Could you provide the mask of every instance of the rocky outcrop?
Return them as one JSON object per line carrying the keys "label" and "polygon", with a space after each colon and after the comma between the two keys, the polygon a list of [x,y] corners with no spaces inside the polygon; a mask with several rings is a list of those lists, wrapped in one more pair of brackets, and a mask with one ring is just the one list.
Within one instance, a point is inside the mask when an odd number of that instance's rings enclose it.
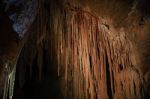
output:
{"label": "rocky outcrop", "polygon": [[[145,55],[148,53],[149,48],[147,44],[149,43],[148,36],[149,24],[147,11],[142,13],[142,8],[144,4],[139,3],[143,1],[121,0],[106,0],[100,1],[96,0],[82,1],[77,0],[72,2],[68,0],[63,1],[45,0],[38,0],[39,6],[37,10],[37,16],[32,26],[28,32],[27,41],[24,46],[19,59],[17,69],[15,94],[14,99],[25,99],[49,97],[55,99],[103,99],[149,99],[148,86],[149,79],[148,68],[149,64]],[[141,48],[144,44],[145,46]],[[141,69],[146,67],[146,69]]]}

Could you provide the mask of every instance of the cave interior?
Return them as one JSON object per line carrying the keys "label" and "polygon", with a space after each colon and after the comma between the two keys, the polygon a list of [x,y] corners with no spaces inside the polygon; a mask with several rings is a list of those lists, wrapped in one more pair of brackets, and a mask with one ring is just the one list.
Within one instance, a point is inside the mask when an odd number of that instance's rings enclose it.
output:
{"label": "cave interior", "polygon": [[0,3],[0,99],[150,99],[150,0],[1,0]]}

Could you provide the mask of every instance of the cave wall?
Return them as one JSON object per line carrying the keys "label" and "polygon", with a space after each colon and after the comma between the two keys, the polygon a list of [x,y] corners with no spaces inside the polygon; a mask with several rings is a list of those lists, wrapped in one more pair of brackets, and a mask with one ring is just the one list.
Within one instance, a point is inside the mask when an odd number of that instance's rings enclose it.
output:
{"label": "cave wall", "polygon": [[[17,34],[13,29],[12,27],[12,23],[11,21],[5,12],[0,9],[0,99],[3,93],[6,77],[8,76],[7,73],[8,72],[6,67],[6,63],[12,63],[10,62],[15,61],[16,58],[18,54],[16,53],[18,53],[19,43],[20,39],[19,41],[19,36]],[[9,67],[10,70],[12,70],[13,66],[11,67]]]}
{"label": "cave wall", "polygon": [[[86,0],[80,1],[68,1],[70,0],[63,1],[59,1],[39,0],[39,7],[36,19],[32,25],[31,30],[27,31],[30,33],[28,36],[18,63],[17,79],[16,84],[16,91],[15,95],[16,99],[18,94],[22,94],[22,99],[27,99],[33,97],[37,98],[39,94],[43,94],[43,96],[47,96],[49,94],[55,89],[59,90],[60,97],[66,99],[138,99],[149,99],[149,90],[147,86],[149,81],[148,79],[149,75],[147,72],[149,71],[148,67],[150,63],[147,63],[149,58],[145,58],[149,50],[149,31],[149,22],[143,18],[140,11],[135,8],[138,6],[137,2],[126,0],[106,0],[100,1],[96,0],[87,2]],[[52,97],[58,98],[56,93],[52,93]],[[49,79],[45,81],[50,83],[44,83],[45,79]],[[32,89],[32,94],[28,90]]]}

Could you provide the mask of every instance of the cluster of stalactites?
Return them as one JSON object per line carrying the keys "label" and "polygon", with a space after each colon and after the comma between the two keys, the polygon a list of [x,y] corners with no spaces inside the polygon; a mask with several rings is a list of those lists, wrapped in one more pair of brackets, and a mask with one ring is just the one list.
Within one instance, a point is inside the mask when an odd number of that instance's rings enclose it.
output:
{"label": "cluster of stalactites", "polygon": [[[132,45],[130,41],[126,36],[126,33],[123,31],[116,31],[119,33],[115,33],[115,31],[111,31],[111,27],[107,24],[103,23],[102,18],[98,18],[94,16],[87,12],[77,8],[70,8],[62,9],[56,8],[56,5],[52,5],[49,7],[44,8],[42,5],[38,7],[43,10],[39,10],[38,23],[37,46],[38,46],[37,51],[37,56],[39,72],[39,76],[41,77],[43,62],[43,48],[50,52],[50,59],[54,60],[58,70],[58,75],[61,79],[61,83],[62,91],[65,90],[64,97],[67,99],[121,99],[125,98],[130,99],[138,99],[144,97],[141,93],[145,89],[142,89],[142,82],[140,76],[133,63],[132,64],[131,51]],[[42,0],[39,0],[39,4],[43,4]],[[44,1],[48,2],[48,0],[44,0]]]}
{"label": "cluster of stalactites", "polygon": [[[142,82],[140,76],[138,72],[132,63],[131,52],[131,44],[126,35],[124,31],[120,31],[120,33],[114,33],[114,31],[109,30],[109,25],[104,24],[100,18],[97,18],[86,12],[78,9],[79,10],[66,11],[63,17],[64,19],[62,25],[62,32],[58,24],[54,22],[55,26],[57,24],[55,33],[57,33],[58,38],[56,38],[58,41],[57,51],[58,67],[58,74],[63,75],[62,73],[64,73],[64,78],[65,83],[64,85],[65,93],[65,98],[70,99],[70,98],[77,99],[112,99],[112,98],[116,99],[120,99],[123,97],[129,99],[137,98],[141,98],[141,90]],[[61,72],[64,70],[65,72]]]}

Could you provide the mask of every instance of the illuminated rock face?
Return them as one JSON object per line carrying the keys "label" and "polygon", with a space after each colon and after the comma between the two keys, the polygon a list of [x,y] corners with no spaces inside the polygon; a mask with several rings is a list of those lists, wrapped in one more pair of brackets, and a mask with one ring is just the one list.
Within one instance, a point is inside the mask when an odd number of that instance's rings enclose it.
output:
{"label": "illuminated rock face", "polygon": [[65,89],[64,94],[66,99],[127,99],[138,99],[145,98],[145,91],[144,86],[143,79],[140,74],[140,73],[133,62],[134,58],[132,51],[133,46],[131,42],[126,35],[125,31],[123,29],[117,30],[112,26],[107,19],[100,18],[94,16],[88,12],[84,11],[80,9],[70,9],[65,11],[63,15],[64,19],[62,23],[57,21],[57,17],[54,18],[54,34],[49,35],[54,39],[51,42],[55,41],[54,47],[56,55],[55,54],[57,60],[58,66],[58,77],[63,75],[62,80],[62,90]]}

